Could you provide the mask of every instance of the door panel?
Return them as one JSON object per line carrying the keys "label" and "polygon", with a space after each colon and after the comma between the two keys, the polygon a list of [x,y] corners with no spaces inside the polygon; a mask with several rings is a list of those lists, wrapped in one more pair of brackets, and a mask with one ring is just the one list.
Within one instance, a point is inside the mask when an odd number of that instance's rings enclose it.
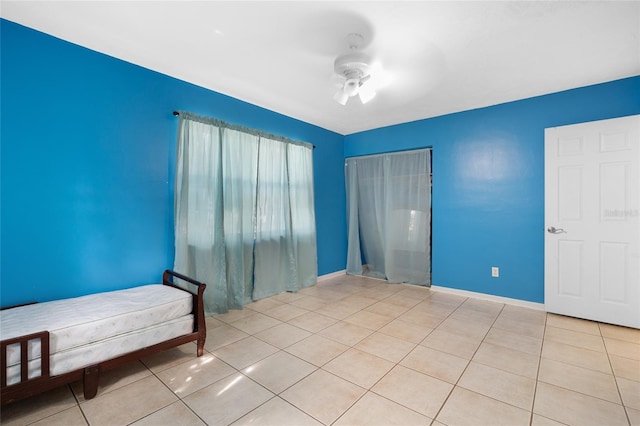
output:
{"label": "door panel", "polygon": [[602,208],[600,209],[601,217],[601,221],[605,222],[610,221],[619,221],[624,220],[624,217],[607,214],[609,212],[619,210],[623,211],[628,209],[629,205],[629,184],[628,179],[629,175],[630,163],[626,162],[622,163],[605,163],[600,166],[600,172],[601,176],[600,183],[600,200]]}
{"label": "door panel", "polygon": [[640,183],[640,115],[554,128],[545,130],[545,265],[545,308],[551,312],[633,327],[640,327],[640,217],[639,211]]}
{"label": "door panel", "polygon": [[628,282],[626,272],[629,266],[627,261],[628,259],[628,249],[629,245],[625,243],[607,242],[600,242],[600,296],[602,302],[625,303],[627,296],[627,288],[631,283]]}
{"label": "door panel", "polygon": [[564,296],[568,296],[583,297],[583,292],[581,286],[583,282],[582,276],[583,264],[583,241],[572,241],[558,240],[558,293]]}
{"label": "door panel", "polygon": [[582,213],[583,205],[582,201],[583,173],[583,168],[580,166],[563,166],[558,169],[558,216],[562,221],[578,220],[582,220]]}

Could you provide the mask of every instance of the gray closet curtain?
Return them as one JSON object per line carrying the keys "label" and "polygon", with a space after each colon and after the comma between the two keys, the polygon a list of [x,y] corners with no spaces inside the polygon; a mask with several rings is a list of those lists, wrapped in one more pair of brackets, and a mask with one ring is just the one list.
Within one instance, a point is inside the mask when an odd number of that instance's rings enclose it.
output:
{"label": "gray closet curtain", "polygon": [[430,226],[431,216],[430,149],[414,151],[362,157],[348,158],[345,164],[347,190],[348,242],[347,273],[354,274],[367,274],[386,279],[390,282],[403,282],[430,286]]}

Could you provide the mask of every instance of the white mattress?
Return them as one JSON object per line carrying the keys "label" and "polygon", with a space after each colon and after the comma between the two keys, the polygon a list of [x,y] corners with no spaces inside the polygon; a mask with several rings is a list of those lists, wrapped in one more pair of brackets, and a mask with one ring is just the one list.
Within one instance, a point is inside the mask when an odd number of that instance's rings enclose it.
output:
{"label": "white mattress", "polygon": [[[58,352],[50,356],[50,372],[51,376],[65,373],[113,358],[120,355],[193,332],[193,314],[185,316],[142,329],[133,331],[100,341]],[[11,385],[20,382],[20,365],[14,365],[7,368],[7,384]],[[40,358],[29,361],[29,378],[39,377],[40,372]]]}
{"label": "white mattress", "polygon": [[[50,331],[50,352],[52,356],[57,353],[139,330],[191,314],[192,308],[192,294],[169,286],[158,284],[153,284],[122,290],[95,294],[74,298],[41,303],[0,311],[0,340],[43,331]],[[8,347],[7,366],[19,364],[20,356],[20,345],[12,345]],[[40,343],[38,339],[29,343],[29,360],[40,358]]]}

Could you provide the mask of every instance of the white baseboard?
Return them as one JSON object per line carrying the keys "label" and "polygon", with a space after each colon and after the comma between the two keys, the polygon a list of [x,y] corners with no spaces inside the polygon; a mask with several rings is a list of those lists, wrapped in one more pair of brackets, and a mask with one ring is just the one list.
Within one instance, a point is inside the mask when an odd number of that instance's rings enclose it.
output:
{"label": "white baseboard", "polygon": [[339,270],[341,271],[336,271],[331,273],[319,276],[318,275],[317,281],[319,282],[338,277],[346,274],[346,270]]}
{"label": "white baseboard", "polygon": [[[477,299],[523,307],[538,310],[545,311],[545,307],[543,303],[539,303],[510,298],[482,293],[458,289],[440,286],[432,285],[430,290],[466,297],[471,297]],[[319,276],[318,277],[317,281],[320,282],[341,276],[346,275],[346,270],[342,270]],[[388,282],[384,279],[364,276],[365,278],[378,280]]]}
{"label": "white baseboard", "polygon": [[493,295],[446,287],[431,285],[432,290],[461,296],[474,298],[494,302],[501,303],[538,310],[546,311],[544,303],[533,302]]}

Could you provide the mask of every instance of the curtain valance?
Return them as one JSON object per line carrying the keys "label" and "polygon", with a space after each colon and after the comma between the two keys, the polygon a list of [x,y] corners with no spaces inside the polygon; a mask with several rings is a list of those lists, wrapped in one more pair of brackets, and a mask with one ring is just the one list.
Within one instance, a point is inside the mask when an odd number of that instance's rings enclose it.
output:
{"label": "curtain valance", "polygon": [[203,116],[186,111],[179,110],[173,113],[181,118],[179,119],[185,119],[201,123],[215,126],[220,128],[234,130],[244,133],[289,144],[299,145],[311,149],[315,148],[314,144],[302,141],[298,141],[282,136],[259,130],[239,125],[232,124],[216,118]]}

